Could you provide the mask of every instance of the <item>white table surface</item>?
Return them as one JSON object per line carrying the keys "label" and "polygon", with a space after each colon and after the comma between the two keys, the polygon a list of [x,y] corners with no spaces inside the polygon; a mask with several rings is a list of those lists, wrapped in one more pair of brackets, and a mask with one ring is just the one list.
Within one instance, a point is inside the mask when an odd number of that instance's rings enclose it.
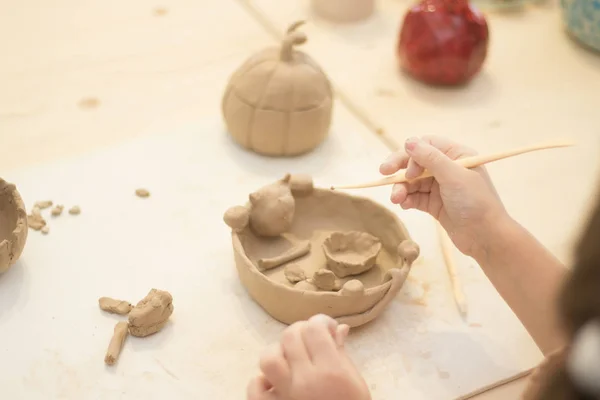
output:
{"label": "white table surface", "polygon": [[[322,186],[372,179],[388,149],[338,102],[331,138],[310,156],[292,160],[266,160],[240,150],[227,139],[220,122],[219,100],[227,78],[249,53],[273,42],[259,24],[236,1],[164,1],[168,14],[157,18],[146,1],[79,2],[64,0],[45,6],[23,2],[0,14],[0,45],[12,56],[0,66],[0,124],[0,176],[16,183],[30,208],[34,201],[48,198],[82,207],[82,215],[49,220],[51,231],[47,237],[32,231],[22,260],[0,279],[0,386],[6,398],[48,399],[243,398],[246,383],[255,371],[260,350],[276,339],[283,328],[249,299],[236,277],[228,230],[220,218],[227,207],[244,202],[249,192],[289,171],[311,173]],[[576,136],[585,146],[557,153],[541,153],[490,167],[503,197],[513,213],[562,259],[568,259],[568,248],[594,188],[598,125],[593,104],[599,63],[555,32],[556,11],[549,8],[522,15],[495,17],[500,44],[494,48],[509,54],[513,44],[523,56],[532,56],[520,80],[496,78],[507,71],[499,66],[499,53],[492,53],[486,79],[496,82],[494,95],[479,96],[481,81],[462,92],[442,92],[419,87],[394,75],[388,33],[394,30],[391,12],[374,16],[389,21],[372,45],[343,44],[339,29],[306,26],[311,38],[307,47],[354,100],[364,106],[398,142],[409,134],[444,133],[486,151],[558,136]],[[457,254],[458,266],[469,299],[470,317],[465,324],[456,312],[432,221],[424,215],[396,210],[422,248],[422,257],[400,295],[377,321],[353,332],[348,347],[372,389],[374,398],[450,399],[531,367],[541,356],[528,335],[473,262]],[[129,338],[116,368],[106,368],[102,361],[117,318],[100,313],[96,298],[109,295],[137,302],[153,287],[171,291],[176,309],[168,328],[151,338]],[[532,55],[513,34],[524,26],[550,45],[548,54]],[[290,3],[260,0],[273,22],[285,25]],[[84,97],[98,97],[101,106],[92,110],[78,109],[77,102]],[[392,97],[376,95],[375,80],[403,93]],[[363,192],[388,206],[388,187]],[[152,192],[150,199],[138,199],[132,191],[143,186]],[[379,2],[384,11],[406,6],[391,0]],[[344,28],[347,35],[365,33],[365,27]],[[555,79],[570,71],[568,84]],[[550,178],[525,167],[533,166],[547,172]],[[375,51],[387,58],[368,58]]]}

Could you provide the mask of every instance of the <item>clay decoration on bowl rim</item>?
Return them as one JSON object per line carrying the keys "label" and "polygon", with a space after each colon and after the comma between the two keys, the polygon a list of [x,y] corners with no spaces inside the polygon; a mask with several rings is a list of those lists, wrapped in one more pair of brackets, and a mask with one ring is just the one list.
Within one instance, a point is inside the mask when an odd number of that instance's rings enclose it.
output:
{"label": "clay decoration on bowl rim", "polygon": [[[310,193],[295,191],[293,185],[295,178],[293,174],[289,181],[295,197],[295,210],[294,219],[290,229],[278,238],[258,236],[249,225],[242,229],[237,224],[231,232],[234,256],[239,278],[252,298],[270,315],[278,321],[288,324],[307,319],[319,313],[328,315],[352,327],[363,325],[375,319],[398,293],[405,281],[411,268],[414,257],[408,263],[404,254],[399,254],[401,249],[408,247],[418,249],[418,246],[399,246],[406,241],[413,243],[404,225],[392,211],[372,200],[329,189],[311,188]],[[337,291],[318,290],[309,280],[291,283],[285,276],[286,266],[291,264],[303,270],[303,274],[310,278],[316,271],[326,268],[327,261],[321,247],[324,240],[334,231],[364,231],[376,237],[381,241],[381,260],[374,267],[360,275],[340,278],[341,289]],[[284,253],[307,241],[311,241],[311,252],[274,268],[266,270],[258,267],[258,260]]]}
{"label": "clay decoration on bowl rim", "polygon": [[17,262],[23,251],[26,243],[28,232],[27,215],[24,203],[14,184],[10,184],[0,178],[0,273],[6,272],[9,268]]}

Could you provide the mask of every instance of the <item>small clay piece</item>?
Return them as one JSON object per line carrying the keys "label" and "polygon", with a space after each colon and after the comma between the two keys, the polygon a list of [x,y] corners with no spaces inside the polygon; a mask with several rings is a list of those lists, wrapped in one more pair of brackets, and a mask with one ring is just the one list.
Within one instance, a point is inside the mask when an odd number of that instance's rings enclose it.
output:
{"label": "small clay piece", "polygon": [[47,226],[42,227],[41,229],[41,233],[45,235],[47,235],[48,234],[50,230],[49,226],[45,225]]}
{"label": "small clay piece", "polygon": [[297,283],[293,288],[299,290],[304,291],[318,291],[318,288],[313,283],[306,280]]}
{"label": "small clay piece", "polygon": [[414,261],[418,258],[420,253],[420,249],[419,245],[415,242],[411,240],[404,240],[399,244],[397,248],[397,252],[398,256],[402,259],[404,263],[408,265],[412,265]]}
{"label": "small clay piece", "polygon": [[120,321],[115,325],[114,332],[108,347],[104,360],[107,365],[114,365],[118,359],[123,346],[125,340],[128,334],[128,322]]}
{"label": "small clay piece", "polygon": [[126,301],[111,298],[107,297],[102,297],[98,299],[99,307],[104,311],[116,314],[122,315],[126,315],[134,308],[133,305]]}
{"label": "small clay piece", "polygon": [[53,202],[49,200],[45,200],[47,201],[39,201],[35,203],[34,207],[36,207],[41,210],[44,209],[51,207],[53,204]]}
{"label": "small clay piece", "polygon": [[74,215],[79,215],[81,212],[81,210],[79,206],[74,206],[69,209],[69,214]]}
{"label": "small clay piece", "polygon": [[355,279],[347,281],[344,285],[343,285],[340,293],[343,295],[352,296],[361,296],[363,295],[365,290],[364,285],[361,281]]}
{"label": "small clay piece", "polygon": [[28,218],[22,198],[14,185],[8,183],[0,178],[0,273],[6,272],[18,260],[22,253],[25,246],[28,234]]}
{"label": "small clay piece", "polygon": [[374,266],[382,245],[380,240],[366,232],[351,231],[349,232],[334,232],[325,240],[322,247],[326,257],[328,268],[332,270],[336,276],[342,278],[347,276],[360,274],[370,269]]}
{"label": "small clay piece", "polygon": [[42,217],[40,208],[36,206],[35,205],[32,209],[31,214],[27,216],[28,226],[32,229],[36,230],[40,230],[46,226],[46,222],[44,218]]}
{"label": "small clay piece", "polygon": [[340,289],[340,283],[336,276],[332,271],[325,269],[320,269],[313,274],[312,283],[318,288],[322,290],[329,291],[336,291]]}
{"label": "small clay piece", "polygon": [[57,205],[53,207],[51,211],[51,215],[55,217],[61,215],[64,209],[64,206],[62,205]]}
{"label": "small clay piece", "polygon": [[146,198],[150,196],[150,192],[146,189],[142,188],[140,188],[136,190],[135,193],[137,196],[142,198]]}
{"label": "small clay piece", "polygon": [[275,237],[289,230],[292,224],[295,210],[295,201],[288,184],[291,176],[288,173],[283,179],[272,184],[268,185],[249,195],[249,200],[251,205],[250,216],[250,226],[257,235],[269,237]]}
{"label": "small clay piece", "polygon": [[292,193],[295,196],[306,196],[312,193],[314,188],[313,183],[312,177],[308,175],[302,174],[298,174],[296,175],[292,175],[289,181],[289,185]]}
{"label": "small clay piece", "polygon": [[242,206],[235,206],[228,209],[225,213],[223,219],[226,224],[235,232],[239,232],[246,228],[249,222],[250,214],[248,207]]}
{"label": "small clay piece", "polygon": [[129,314],[129,331],[133,336],[144,337],[155,333],[161,330],[166,324],[173,311],[172,297],[170,293],[156,289],[152,289],[145,298],[138,302]]}
{"label": "small clay piece", "polygon": [[365,19],[369,17],[373,14],[375,7],[375,0],[311,0],[312,10],[321,17],[332,21],[342,23],[357,22]]}
{"label": "small clay piece", "polygon": [[304,270],[297,264],[291,264],[286,266],[284,270],[284,274],[287,280],[292,283],[296,283],[305,280],[306,278]]}
{"label": "small clay piece", "polygon": [[311,246],[310,241],[305,241],[295,246],[278,256],[270,258],[264,258],[258,260],[258,266],[261,270],[265,270],[274,268],[279,266],[285,263],[296,259],[305,255],[310,252]]}
{"label": "small clay piece", "polygon": [[228,84],[222,102],[222,110],[227,129],[235,141],[245,148],[264,155],[275,156],[295,156],[312,150],[324,140],[329,130],[332,117],[333,91],[329,79],[315,61],[305,53],[295,49],[295,46],[305,43],[308,38],[296,29],[303,24],[302,20],[291,25],[280,46],[266,49],[252,56],[235,71]]}

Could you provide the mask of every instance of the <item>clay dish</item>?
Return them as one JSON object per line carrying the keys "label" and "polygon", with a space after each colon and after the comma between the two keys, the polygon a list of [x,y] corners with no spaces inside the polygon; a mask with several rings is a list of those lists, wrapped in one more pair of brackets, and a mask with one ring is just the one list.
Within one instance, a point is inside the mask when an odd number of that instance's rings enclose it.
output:
{"label": "clay dish", "polygon": [[[288,324],[307,319],[318,313],[327,314],[353,327],[365,324],[378,316],[395,296],[406,280],[413,260],[399,254],[400,243],[410,240],[409,234],[397,216],[385,207],[369,199],[320,188],[315,188],[301,193],[293,191],[295,202],[295,214],[290,228],[278,237],[260,237],[252,230],[250,224],[240,230],[238,226],[231,231],[234,256],[239,278],[252,298],[271,316],[281,322]],[[380,241],[380,250],[372,267],[361,274],[338,278],[340,287],[331,291],[318,289],[310,280],[317,271],[327,268],[328,263],[322,248],[324,242],[335,232],[353,232],[366,232]],[[272,259],[301,248],[305,242],[310,242],[310,251],[276,267],[267,269],[259,268],[259,260]],[[285,267],[294,264],[294,270],[307,278],[298,282],[288,280],[290,270]],[[289,181],[292,186],[298,176],[292,176]]]}
{"label": "clay dish", "polygon": [[352,231],[347,232],[334,232],[328,237],[325,240],[322,247],[326,258],[328,267],[340,278],[352,275],[358,275],[372,268],[382,247],[381,241],[376,237],[366,232]]}
{"label": "clay dish", "polygon": [[28,232],[27,217],[25,206],[22,199],[15,186],[6,182],[0,178],[0,273],[7,271],[20,257],[25,246]]}

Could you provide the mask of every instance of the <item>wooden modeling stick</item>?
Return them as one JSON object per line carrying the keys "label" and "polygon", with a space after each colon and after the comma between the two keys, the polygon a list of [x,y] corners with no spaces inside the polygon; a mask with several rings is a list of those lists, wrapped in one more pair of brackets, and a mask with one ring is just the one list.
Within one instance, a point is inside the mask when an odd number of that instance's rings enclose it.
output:
{"label": "wooden modeling stick", "polygon": [[[478,155],[455,160],[454,162],[466,168],[474,168],[484,164],[512,157],[526,153],[541,150],[556,148],[574,146],[573,142],[558,142],[556,143],[550,143],[534,145],[496,153],[488,155]],[[339,189],[359,189],[380,186],[395,184],[409,181],[406,177],[406,168],[393,175],[374,182],[354,185],[331,187],[332,190]],[[433,175],[426,169],[421,175],[411,180],[410,181],[427,178]]]}
{"label": "wooden modeling stick", "polygon": [[454,246],[444,228],[437,221],[436,223],[443,255],[451,282],[454,297],[458,310],[465,319],[468,312],[468,307],[465,295],[457,273],[452,254],[452,250]]}

